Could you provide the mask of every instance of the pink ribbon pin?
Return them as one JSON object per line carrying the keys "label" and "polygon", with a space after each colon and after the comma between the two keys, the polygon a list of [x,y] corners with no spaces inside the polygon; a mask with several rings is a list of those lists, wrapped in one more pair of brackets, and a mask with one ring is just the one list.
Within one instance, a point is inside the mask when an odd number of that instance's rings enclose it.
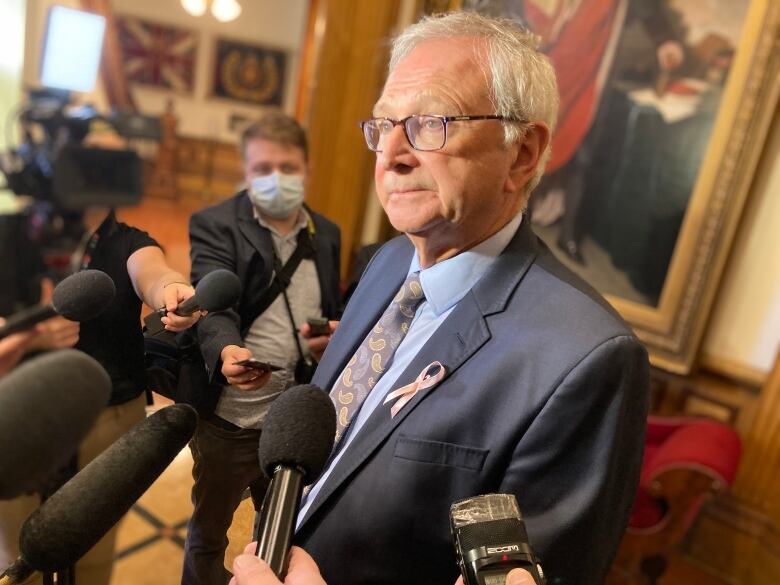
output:
{"label": "pink ribbon pin", "polygon": [[[445,367],[438,361],[434,361],[423,369],[415,381],[392,392],[387,395],[383,403],[386,404],[396,398],[399,398],[391,408],[390,412],[392,418],[399,412],[401,408],[414,398],[419,391],[434,388],[445,375]],[[431,373],[433,369],[437,369],[436,373]]]}

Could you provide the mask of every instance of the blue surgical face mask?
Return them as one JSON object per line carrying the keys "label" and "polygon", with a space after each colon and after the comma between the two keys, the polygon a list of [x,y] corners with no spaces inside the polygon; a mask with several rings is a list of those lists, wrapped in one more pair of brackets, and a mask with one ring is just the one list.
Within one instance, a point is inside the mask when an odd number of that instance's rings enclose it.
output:
{"label": "blue surgical face mask", "polygon": [[248,193],[253,205],[266,215],[274,219],[284,219],[296,212],[304,200],[304,175],[283,174],[275,172],[271,174],[253,178],[249,184]]}

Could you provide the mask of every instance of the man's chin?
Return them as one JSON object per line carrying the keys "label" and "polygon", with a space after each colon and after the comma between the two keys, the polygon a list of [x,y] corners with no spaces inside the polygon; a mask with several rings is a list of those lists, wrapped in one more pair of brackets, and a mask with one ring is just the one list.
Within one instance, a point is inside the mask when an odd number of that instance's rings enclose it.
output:
{"label": "man's chin", "polygon": [[434,229],[443,221],[441,217],[425,222],[420,219],[404,218],[389,218],[392,226],[398,231],[412,236],[423,237],[429,236]]}
{"label": "man's chin", "polygon": [[442,220],[439,209],[437,205],[431,205],[430,202],[397,201],[386,202],[384,206],[386,215],[391,225],[400,232],[411,234],[418,234],[428,229]]}

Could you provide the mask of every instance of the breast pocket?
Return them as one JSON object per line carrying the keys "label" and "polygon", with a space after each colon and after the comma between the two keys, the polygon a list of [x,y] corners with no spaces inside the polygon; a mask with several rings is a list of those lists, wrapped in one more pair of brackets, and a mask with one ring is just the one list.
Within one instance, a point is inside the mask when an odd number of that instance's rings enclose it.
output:
{"label": "breast pocket", "polygon": [[442,466],[454,467],[474,471],[482,471],[489,450],[457,444],[402,436],[397,441],[393,457],[400,459]]}

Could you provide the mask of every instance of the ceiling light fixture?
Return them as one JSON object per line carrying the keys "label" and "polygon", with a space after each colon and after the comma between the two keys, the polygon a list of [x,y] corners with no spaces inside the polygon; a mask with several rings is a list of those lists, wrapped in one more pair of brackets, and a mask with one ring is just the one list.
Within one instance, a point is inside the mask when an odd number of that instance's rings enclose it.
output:
{"label": "ceiling light fixture", "polygon": [[199,17],[204,15],[210,5],[210,11],[213,17],[221,22],[228,22],[237,18],[242,13],[242,8],[237,0],[181,0],[181,4],[185,11],[193,16]]}

